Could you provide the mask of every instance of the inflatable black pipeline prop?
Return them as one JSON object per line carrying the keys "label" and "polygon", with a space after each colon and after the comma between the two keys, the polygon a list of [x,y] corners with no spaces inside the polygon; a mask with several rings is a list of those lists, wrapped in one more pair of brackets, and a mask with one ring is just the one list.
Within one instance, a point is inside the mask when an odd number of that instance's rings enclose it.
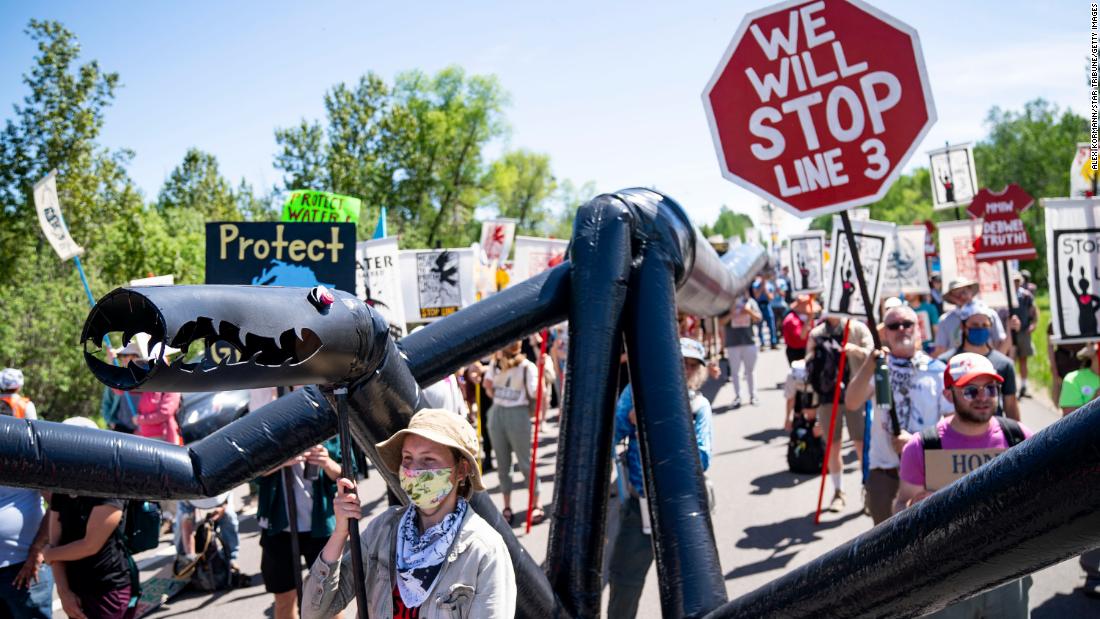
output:
{"label": "inflatable black pipeline prop", "polygon": [[[1079,554],[1100,544],[1100,448],[1100,401],[1095,400],[916,505],[810,563],[714,611],[707,619],[778,616],[791,617],[917,617]],[[827,592],[821,595],[806,595],[806,591]]]}
{"label": "inflatable black pipeline prop", "polygon": [[[523,335],[572,316],[571,381],[594,371],[589,392],[571,388],[563,408],[562,443],[548,566],[555,588],[524,551],[486,494],[476,495],[471,505],[505,537],[517,574],[519,617],[598,615],[599,575],[610,461],[610,418],[614,395],[605,379],[610,376],[625,328],[634,376],[644,458],[655,470],[648,483],[662,601],[665,616],[702,616],[725,599],[687,407],[675,333],[673,298],[681,310],[707,317],[723,312],[762,264],[763,251],[746,247],[748,259],[723,264],[674,201],[652,191],[635,189],[597,198],[579,214],[572,261],[433,324],[395,346],[382,319],[353,296],[316,289],[190,286],[114,290],[89,315],[82,338],[89,369],[105,384],[128,390],[185,391],[318,383],[287,396],[185,448],[115,433],[0,417],[0,461],[7,484],[122,497],[183,498],[214,495],[266,471],[336,432],[331,387],[347,386],[353,439],[377,462],[373,444],[406,426],[410,415],[422,405],[417,382],[427,384]],[[111,332],[120,332],[125,342],[136,332],[150,333],[153,341],[184,349],[197,342],[227,342],[240,352],[240,360],[219,365],[153,362],[148,366],[110,367],[88,348]],[[392,489],[399,489],[392,475],[383,475]],[[575,552],[588,553],[583,562],[573,560]],[[624,280],[641,291],[626,291]],[[732,264],[747,270],[731,272]]]}

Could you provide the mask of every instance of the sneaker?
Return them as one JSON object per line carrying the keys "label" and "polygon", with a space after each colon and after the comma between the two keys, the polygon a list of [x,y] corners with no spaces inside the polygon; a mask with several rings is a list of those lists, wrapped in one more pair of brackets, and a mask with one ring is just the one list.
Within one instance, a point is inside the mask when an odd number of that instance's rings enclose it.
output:
{"label": "sneaker", "polygon": [[828,510],[830,512],[840,512],[846,505],[845,494],[841,491],[837,490],[834,495],[829,505]]}
{"label": "sneaker", "polygon": [[742,402],[740,398],[741,397],[736,397],[733,402],[732,404],[732,408],[734,409],[738,409],[742,406]]}
{"label": "sneaker", "polygon": [[750,405],[755,406],[759,405],[759,401],[756,396],[752,396],[750,400]]}
{"label": "sneaker", "polygon": [[1029,397],[1029,395],[1027,391],[1027,386],[1023,384],[1019,390],[1018,394],[1018,398],[1022,399],[1028,397]]}

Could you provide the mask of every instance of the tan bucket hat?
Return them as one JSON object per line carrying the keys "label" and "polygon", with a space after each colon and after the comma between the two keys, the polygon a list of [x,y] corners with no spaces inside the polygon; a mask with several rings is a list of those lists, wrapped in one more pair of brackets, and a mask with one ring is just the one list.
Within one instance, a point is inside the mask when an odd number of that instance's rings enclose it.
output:
{"label": "tan bucket hat", "polygon": [[472,491],[485,491],[477,458],[479,443],[475,430],[466,420],[450,411],[442,409],[423,409],[414,414],[406,428],[397,432],[387,440],[376,445],[382,464],[393,473],[397,474],[401,463],[403,444],[406,436],[413,434],[447,447],[456,449],[470,464],[470,484]]}

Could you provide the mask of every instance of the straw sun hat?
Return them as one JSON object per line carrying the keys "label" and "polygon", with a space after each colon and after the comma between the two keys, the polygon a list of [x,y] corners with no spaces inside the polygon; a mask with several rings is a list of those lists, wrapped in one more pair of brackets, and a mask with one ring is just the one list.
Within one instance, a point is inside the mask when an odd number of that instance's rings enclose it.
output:
{"label": "straw sun hat", "polygon": [[402,449],[405,438],[411,433],[444,446],[455,449],[469,463],[470,473],[469,478],[472,491],[485,491],[477,460],[479,445],[476,433],[473,427],[461,417],[450,411],[442,409],[423,409],[416,413],[411,419],[407,428],[399,431],[388,439],[375,445],[384,466],[393,473],[398,473],[402,458]]}

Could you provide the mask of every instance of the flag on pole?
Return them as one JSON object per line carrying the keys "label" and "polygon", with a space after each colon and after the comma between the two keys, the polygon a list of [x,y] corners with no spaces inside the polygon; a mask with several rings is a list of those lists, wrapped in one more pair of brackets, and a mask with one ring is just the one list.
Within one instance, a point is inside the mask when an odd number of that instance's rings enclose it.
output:
{"label": "flag on pole", "polygon": [[386,228],[386,207],[382,205],[380,213],[372,239],[381,239],[387,237]]}
{"label": "flag on pole", "polygon": [[53,170],[44,178],[34,185],[33,195],[40,225],[45,236],[59,256],[64,261],[82,254],[85,250],[74,242],[70,235],[62,215],[57,193],[56,180],[57,171]]}

